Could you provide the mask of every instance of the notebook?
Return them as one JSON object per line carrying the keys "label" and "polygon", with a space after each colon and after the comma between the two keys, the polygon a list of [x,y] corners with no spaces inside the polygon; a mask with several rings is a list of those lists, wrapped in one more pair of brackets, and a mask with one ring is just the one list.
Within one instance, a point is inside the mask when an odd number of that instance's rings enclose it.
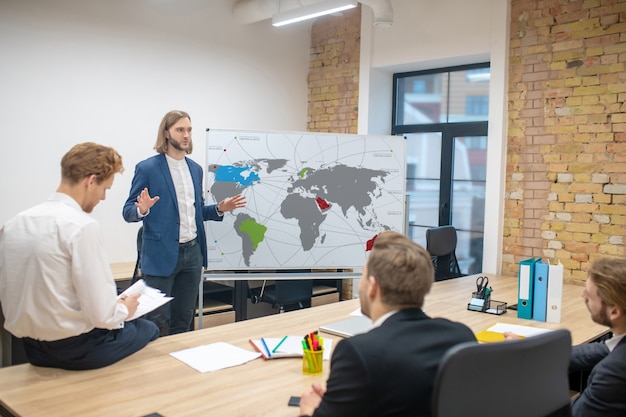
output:
{"label": "notebook", "polygon": [[285,357],[302,357],[303,353],[302,344],[302,336],[286,336],[282,338],[271,338],[249,339],[249,341],[256,351],[260,352],[264,360]]}
{"label": "notebook", "polygon": [[372,322],[367,316],[357,316],[320,326],[319,330],[328,333],[344,337],[350,337],[358,334],[367,332],[372,326]]}

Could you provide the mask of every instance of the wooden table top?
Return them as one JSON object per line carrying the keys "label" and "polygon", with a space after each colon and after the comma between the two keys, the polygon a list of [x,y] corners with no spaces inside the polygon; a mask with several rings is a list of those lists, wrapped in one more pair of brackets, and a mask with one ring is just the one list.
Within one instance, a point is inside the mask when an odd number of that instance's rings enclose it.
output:
{"label": "wooden table top", "polygon": [[[71,371],[37,367],[25,364],[0,369],[0,404],[15,415],[30,417],[34,416],[59,417],[143,416],[157,411],[165,417],[186,416],[255,416],[296,417],[299,409],[286,406],[290,395],[299,395],[310,387],[312,382],[326,383],[330,361],[324,361],[324,373],[319,376],[304,376],[301,372],[301,358],[285,358],[265,361],[258,359],[239,366],[208,373],[201,373],[170,356],[170,352],[217,342],[226,342],[252,351],[249,338],[272,337],[306,334],[324,324],[345,318],[360,306],[357,299],[342,302],[215,327],[158,339],[139,352],[109,367],[90,371]],[[570,330],[575,344],[591,340],[606,332],[606,328],[592,322],[583,301],[580,297],[581,287],[565,284],[563,288],[563,307],[562,322],[558,324],[517,319],[514,310],[498,316],[466,310],[467,304],[475,287],[475,276],[436,283],[427,298],[424,310],[432,317],[444,317],[467,324],[473,331],[477,332],[499,322],[553,329],[564,327]],[[494,299],[512,303],[517,303],[517,278],[490,276]],[[340,338],[330,335],[322,335],[337,342]]]}
{"label": "wooden table top", "polygon": [[136,262],[120,262],[118,263],[111,263],[110,265],[113,276],[115,281],[119,281],[130,280],[132,279]]}

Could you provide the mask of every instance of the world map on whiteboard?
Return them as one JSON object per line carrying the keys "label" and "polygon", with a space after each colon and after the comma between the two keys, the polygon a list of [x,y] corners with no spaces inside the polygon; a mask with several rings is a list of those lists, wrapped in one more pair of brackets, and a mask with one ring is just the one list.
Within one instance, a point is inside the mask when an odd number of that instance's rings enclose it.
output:
{"label": "world map on whiteboard", "polygon": [[223,222],[206,222],[209,263],[208,268],[216,270],[244,269],[341,268],[361,267],[366,259],[368,247],[377,234],[385,230],[403,231],[405,174],[404,138],[395,136],[338,135],[302,132],[264,132],[209,130],[207,134],[207,205],[234,195],[243,194],[247,199],[247,206],[225,214]]}

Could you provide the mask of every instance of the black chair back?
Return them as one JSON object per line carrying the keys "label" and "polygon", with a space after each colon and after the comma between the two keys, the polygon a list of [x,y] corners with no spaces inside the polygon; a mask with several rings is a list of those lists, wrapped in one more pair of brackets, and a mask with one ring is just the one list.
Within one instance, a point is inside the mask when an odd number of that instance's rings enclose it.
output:
{"label": "black chair back", "polygon": [[571,347],[571,336],[568,330],[561,329],[518,340],[483,344],[471,343],[464,343],[451,348],[441,361],[434,383],[432,402],[432,417],[464,417],[474,415],[485,417],[544,417],[571,416],[568,369]]}
{"label": "black chair back", "polygon": [[260,290],[257,296],[258,301],[272,304],[273,308],[277,308],[282,312],[286,306],[290,306],[297,305],[299,309],[310,306],[312,296],[313,284],[313,279],[295,279],[293,280],[276,280],[274,285],[266,287],[264,285]]}
{"label": "black chair back", "polygon": [[280,305],[287,305],[300,303],[310,301],[312,295],[313,281],[310,279],[305,279],[301,280],[280,280],[275,282],[276,299],[276,303]]}
{"label": "black chair back", "polygon": [[456,278],[462,276],[456,255],[457,235],[455,227],[450,225],[426,229],[426,250],[430,253],[435,271],[435,281],[439,281],[452,278]]}

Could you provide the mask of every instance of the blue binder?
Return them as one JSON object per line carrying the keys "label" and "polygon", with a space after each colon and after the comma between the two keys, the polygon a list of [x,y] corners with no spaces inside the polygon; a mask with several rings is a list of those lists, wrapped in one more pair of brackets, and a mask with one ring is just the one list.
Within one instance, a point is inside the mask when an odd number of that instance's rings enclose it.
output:
{"label": "blue binder", "polygon": [[533,298],[532,302],[533,310],[532,319],[546,322],[547,304],[547,297],[549,274],[549,263],[544,263],[540,260],[535,264],[534,271],[534,279]]}
{"label": "blue binder", "polygon": [[518,303],[517,314],[518,318],[528,319],[532,319],[533,309],[532,305],[533,299],[534,269],[536,262],[541,260],[533,257],[520,262],[518,278]]}

